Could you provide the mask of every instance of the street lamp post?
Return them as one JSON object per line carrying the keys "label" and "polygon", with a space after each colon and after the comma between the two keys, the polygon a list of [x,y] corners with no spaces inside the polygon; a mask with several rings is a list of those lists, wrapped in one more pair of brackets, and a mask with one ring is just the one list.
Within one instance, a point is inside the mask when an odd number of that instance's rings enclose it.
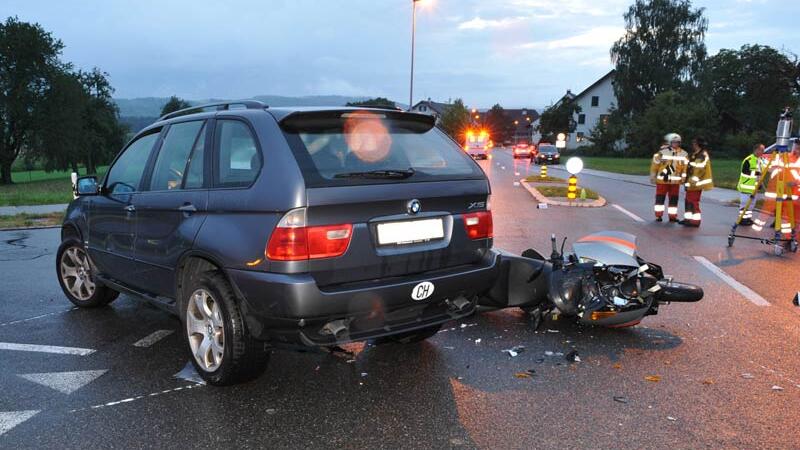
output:
{"label": "street lamp post", "polygon": [[409,101],[409,105],[408,109],[411,110],[413,106],[413,88],[414,66],[415,37],[416,11],[416,3],[420,0],[412,0],[412,22],[411,45],[411,61],[410,80]]}

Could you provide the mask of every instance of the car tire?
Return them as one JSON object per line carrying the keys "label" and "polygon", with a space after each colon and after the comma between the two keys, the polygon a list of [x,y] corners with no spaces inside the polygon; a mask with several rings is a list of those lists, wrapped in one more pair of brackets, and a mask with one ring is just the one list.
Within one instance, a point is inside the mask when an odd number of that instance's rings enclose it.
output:
{"label": "car tire", "polygon": [[62,290],[69,300],[75,305],[82,308],[92,308],[106,305],[118,297],[119,292],[103,285],[95,279],[96,268],[90,259],[81,240],[76,237],[72,236],[63,240],[57,251],[56,258],[56,265],[57,277]]}
{"label": "car tire", "polygon": [[183,333],[190,359],[200,376],[209,384],[217,386],[229,385],[251,380],[262,374],[266,368],[270,356],[263,341],[256,340],[249,334],[239,306],[237,298],[231,285],[220,271],[210,271],[195,279],[190,281],[186,288],[181,290],[184,294],[179,306]]}
{"label": "car tire", "polygon": [[441,329],[443,325],[441,324],[407,332],[383,337],[376,340],[376,344],[396,343],[401,344],[411,344],[421,342],[436,335]]}

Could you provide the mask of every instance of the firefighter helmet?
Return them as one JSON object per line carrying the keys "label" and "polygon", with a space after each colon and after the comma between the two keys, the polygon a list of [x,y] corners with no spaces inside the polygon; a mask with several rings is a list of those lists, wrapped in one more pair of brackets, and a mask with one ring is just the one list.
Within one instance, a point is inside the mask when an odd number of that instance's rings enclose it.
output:
{"label": "firefighter helmet", "polygon": [[664,136],[664,141],[669,144],[676,141],[681,142],[682,140],[680,135],[676,133],[670,133]]}

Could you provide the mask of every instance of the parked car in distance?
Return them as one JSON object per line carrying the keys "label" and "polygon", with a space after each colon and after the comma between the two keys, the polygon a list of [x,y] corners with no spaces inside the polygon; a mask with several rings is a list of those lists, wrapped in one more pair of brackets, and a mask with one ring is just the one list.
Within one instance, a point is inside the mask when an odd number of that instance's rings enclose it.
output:
{"label": "parked car in distance", "polygon": [[357,340],[409,343],[432,337],[445,322],[474,313],[478,296],[488,289],[499,266],[499,256],[491,250],[493,232],[489,182],[478,165],[436,126],[431,116],[393,110],[344,108],[269,108],[259,102],[249,101],[195,107],[167,115],[137,134],[118,155],[101,181],[94,177],[78,178],[75,188],[78,197],[68,206],[55,263],[59,282],[67,298],[79,307],[99,307],[113,301],[121,291],[149,301],[178,314],[187,353],[202,378],[212,385],[225,385],[257,377],[269,360],[268,347],[277,345],[330,346]]}
{"label": "parked car in distance", "polygon": [[534,147],[526,143],[519,143],[514,145],[512,150],[513,158],[531,158],[534,152]]}
{"label": "parked car in distance", "polygon": [[536,164],[560,164],[560,154],[556,146],[552,144],[548,143],[540,143],[538,146],[538,150],[533,158]]}

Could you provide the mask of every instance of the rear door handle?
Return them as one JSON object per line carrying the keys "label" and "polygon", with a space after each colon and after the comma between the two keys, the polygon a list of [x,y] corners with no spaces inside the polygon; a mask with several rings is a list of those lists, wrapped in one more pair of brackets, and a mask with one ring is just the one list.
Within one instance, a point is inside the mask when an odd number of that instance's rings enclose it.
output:
{"label": "rear door handle", "polygon": [[135,206],[132,204],[130,205],[128,205],[124,208],[126,212],[131,213],[135,212],[136,210]]}
{"label": "rear door handle", "polygon": [[197,209],[194,205],[190,203],[187,203],[177,209],[180,211],[189,214],[197,211]]}

